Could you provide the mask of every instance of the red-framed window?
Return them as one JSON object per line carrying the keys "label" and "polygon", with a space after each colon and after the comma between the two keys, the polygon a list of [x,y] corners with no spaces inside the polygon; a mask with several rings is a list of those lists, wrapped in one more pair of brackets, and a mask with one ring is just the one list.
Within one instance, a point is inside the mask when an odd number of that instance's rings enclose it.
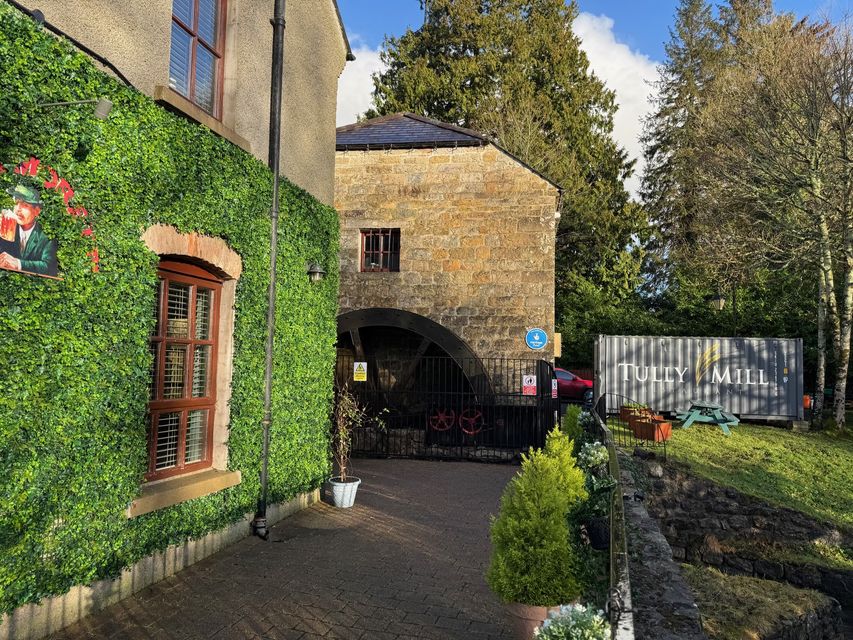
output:
{"label": "red-framed window", "polygon": [[147,480],[153,480],[210,467],[212,463],[213,427],[216,397],[215,387],[219,321],[218,308],[222,281],[207,271],[194,265],[171,261],[161,261],[158,273],[159,278],[154,332],[149,342],[153,360],[149,401],[148,428],[149,462]]}
{"label": "red-framed window", "polygon": [[400,268],[400,229],[361,229],[361,272],[398,272]]}
{"label": "red-framed window", "polygon": [[169,86],[213,116],[219,119],[221,110],[223,67],[225,0],[173,0],[172,13]]}

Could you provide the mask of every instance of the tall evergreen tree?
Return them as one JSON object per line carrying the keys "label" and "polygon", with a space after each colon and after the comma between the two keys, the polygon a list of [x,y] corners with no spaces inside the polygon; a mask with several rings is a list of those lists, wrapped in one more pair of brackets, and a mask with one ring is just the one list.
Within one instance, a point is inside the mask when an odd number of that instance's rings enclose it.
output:
{"label": "tall evergreen tree", "polygon": [[697,119],[704,102],[706,89],[720,60],[720,29],[706,0],[681,0],[665,51],[668,59],[659,69],[659,78],[655,85],[656,91],[655,109],[646,120],[643,140],[646,165],[642,183],[641,195],[655,230],[649,248],[651,283],[655,290],[673,283],[671,258],[677,247],[692,242],[691,222],[698,208],[702,206],[702,194],[695,174],[700,151],[697,147]]}
{"label": "tall evergreen tree", "polygon": [[423,27],[397,38],[386,38],[382,59],[388,69],[374,77],[374,108],[368,116],[408,111],[476,129],[495,138],[508,150],[564,187],[558,236],[558,292],[579,277],[604,288],[615,300],[631,293],[639,281],[641,252],[628,250],[635,236],[643,227],[643,212],[631,202],[622,182],[631,173],[631,164],[612,138],[613,118],[616,108],[614,94],[589,70],[589,62],[571,26],[578,13],[575,1],[555,0],[428,0]]}

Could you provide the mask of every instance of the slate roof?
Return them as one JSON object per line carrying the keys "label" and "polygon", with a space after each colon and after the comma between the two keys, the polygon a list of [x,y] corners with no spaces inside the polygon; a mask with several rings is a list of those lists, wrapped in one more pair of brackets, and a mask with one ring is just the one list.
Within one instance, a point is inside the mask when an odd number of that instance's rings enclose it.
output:
{"label": "slate roof", "polygon": [[477,132],[409,113],[398,113],[337,128],[336,150],[364,150],[370,148],[384,149],[401,148],[422,148],[472,146],[483,146],[490,141]]}
{"label": "slate roof", "polygon": [[463,147],[474,147],[492,144],[499,150],[561,191],[562,187],[485,136],[475,131],[410,113],[397,113],[336,128],[336,151],[342,151]]}

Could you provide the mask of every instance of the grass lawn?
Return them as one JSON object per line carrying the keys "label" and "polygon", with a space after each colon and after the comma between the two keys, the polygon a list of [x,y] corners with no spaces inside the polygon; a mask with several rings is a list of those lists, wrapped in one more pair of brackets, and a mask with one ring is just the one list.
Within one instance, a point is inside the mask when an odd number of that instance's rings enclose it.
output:
{"label": "grass lawn", "polygon": [[682,568],[688,582],[696,594],[696,601],[702,617],[703,627],[710,640],[734,640],[759,639],[774,631],[783,628],[784,622],[796,620],[805,613],[826,605],[830,599],[817,591],[796,588],[786,584],[749,577],[725,575],[714,569],[685,565]]}
{"label": "grass lawn", "polygon": [[725,436],[717,426],[693,426],[688,429],[675,429],[667,447],[667,454],[671,459],[687,464],[696,474],[772,503],[800,511],[817,519],[829,522],[853,532],[853,437],[826,432],[798,433],[777,428],[743,424],[732,428],[732,436]]}

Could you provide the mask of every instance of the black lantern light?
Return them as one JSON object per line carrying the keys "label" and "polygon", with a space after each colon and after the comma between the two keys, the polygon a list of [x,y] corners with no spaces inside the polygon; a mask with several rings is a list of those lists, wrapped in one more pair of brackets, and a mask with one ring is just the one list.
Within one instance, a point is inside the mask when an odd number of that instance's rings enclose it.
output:
{"label": "black lantern light", "polygon": [[318,282],[322,280],[325,276],[326,272],[321,266],[315,263],[309,263],[307,270],[307,274],[311,282]]}

